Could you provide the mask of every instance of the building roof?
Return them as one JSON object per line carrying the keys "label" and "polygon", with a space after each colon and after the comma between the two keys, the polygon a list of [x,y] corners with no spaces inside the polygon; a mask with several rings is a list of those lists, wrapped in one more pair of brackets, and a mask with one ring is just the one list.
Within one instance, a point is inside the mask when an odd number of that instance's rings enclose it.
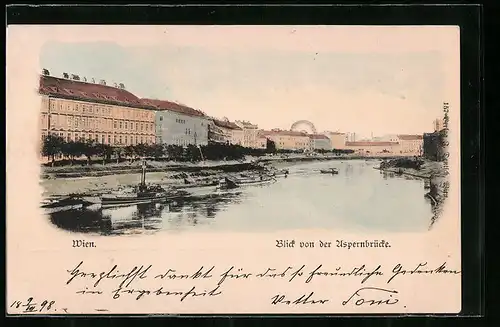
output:
{"label": "building roof", "polygon": [[390,146],[397,145],[400,143],[396,142],[386,142],[372,141],[364,142],[358,141],[356,142],[346,142],[345,145],[348,146]]}
{"label": "building roof", "polygon": [[204,117],[206,116],[202,111],[191,108],[190,107],[173,102],[165,100],[150,99],[144,98],[140,101],[146,105],[150,105],[161,111],[166,110],[175,112],[183,114],[190,116]]}
{"label": "building roof", "polygon": [[305,137],[309,136],[305,133],[296,131],[278,130],[266,131],[264,130],[260,132],[262,136],[263,135],[269,135],[267,136],[274,135],[293,136],[301,137]]}
{"label": "building roof", "polygon": [[39,86],[39,93],[42,94],[56,97],[98,103],[109,104],[132,107],[134,108],[155,109],[141,102],[139,98],[127,90],[106,85],[85,82],[45,75],[40,75]]}
{"label": "building roof", "polygon": [[219,127],[230,129],[242,130],[241,129],[241,128],[233,122],[226,121],[215,119],[213,119],[214,124]]}
{"label": "building roof", "polygon": [[314,139],[319,140],[323,139],[324,140],[330,140],[326,135],[320,134],[310,134],[312,135],[308,135],[310,139]]}
{"label": "building roof", "polygon": [[423,139],[423,136],[421,135],[416,135],[404,134],[401,134],[397,135],[399,139],[404,140],[419,140]]}
{"label": "building roof", "polygon": [[337,132],[326,131],[325,133],[324,131],[324,134],[337,135],[344,135],[347,133]]}
{"label": "building roof", "polygon": [[237,120],[236,123],[237,124],[238,124],[244,128],[249,128],[254,129],[258,128],[258,126],[247,121],[241,121]]}

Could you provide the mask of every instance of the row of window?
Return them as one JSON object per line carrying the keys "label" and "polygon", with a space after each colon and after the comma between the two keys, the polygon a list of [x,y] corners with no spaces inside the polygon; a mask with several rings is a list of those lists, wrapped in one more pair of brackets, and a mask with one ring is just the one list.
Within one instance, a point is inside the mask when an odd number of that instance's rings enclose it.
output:
{"label": "row of window", "polygon": [[[175,119],[176,123],[182,124],[186,124],[186,120],[184,119],[177,118]],[[163,121],[163,116],[160,116],[159,119],[159,121]],[[201,127],[203,127],[206,125],[202,122],[200,123]]]}
{"label": "row of window", "polygon": [[[308,144],[308,143],[295,142],[295,147],[298,148],[303,148],[309,145]],[[278,142],[277,144],[281,146],[284,146],[288,143],[284,142]]]}
{"label": "row of window", "polygon": [[154,119],[154,112],[143,109],[139,109],[125,108],[117,106],[94,104],[79,102],[49,98],[42,98],[42,104],[44,108],[48,108],[50,102],[50,108],[51,112],[78,112],[125,118],[146,119]]}
{"label": "row of window", "polygon": [[[154,137],[141,136],[135,135],[136,136],[120,135],[91,134],[81,133],[81,134],[77,132],[73,133],[69,132],[66,133],[62,132],[56,132],[54,133],[48,133],[50,134],[59,136],[68,142],[73,141],[82,141],[86,140],[95,141],[102,144],[125,145],[150,144],[154,143]],[[42,141],[46,138],[47,134],[42,132]]]}
{"label": "row of window", "polygon": [[[95,129],[111,129],[111,128],[130,131],[154,132],[154,123],[134,122],[101,118],[96,118],[65,115],[50,115],[50,128],[63,127],[88,128]],[[42,126],[47,126],[47,115],[42,114],[41,121]]]}

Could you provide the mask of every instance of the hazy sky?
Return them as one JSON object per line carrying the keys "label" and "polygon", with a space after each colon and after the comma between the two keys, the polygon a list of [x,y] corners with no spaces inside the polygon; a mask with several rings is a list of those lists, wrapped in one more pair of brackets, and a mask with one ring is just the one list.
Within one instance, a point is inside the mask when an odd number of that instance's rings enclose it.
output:
{"label": "hazy sky", "polygon": [[[294,121],[304,119],[312,121],[319,130],[354,132],[364,136],[392,133],[420,133],[432,130],[432,120],[442,115],[442,105],[446,83],[443,66],[447,59],[439,45],[445,37],[438,30],[385,28],[368,30],[351,28],[329,27],[208,27],[158,27],[150,33],[143,33],[142,42],[132,42],[131,38],[141,39],[139,32],[115,34],[112,38],[92,37],[92,31],[81,41],[75,37],[68,41],[55,38],[45,43],[40,54],[40,66],[50,70],[52,75],[61,76],[62,72],[75,73],[83,77],[107,80],[108,84],[123,82],[128,90],[139,96],[177,101],[201,110],[212,116],[249,120],[266,129],[275,128],[288,129]],[[128,41],[119,40],[128,36]]]}

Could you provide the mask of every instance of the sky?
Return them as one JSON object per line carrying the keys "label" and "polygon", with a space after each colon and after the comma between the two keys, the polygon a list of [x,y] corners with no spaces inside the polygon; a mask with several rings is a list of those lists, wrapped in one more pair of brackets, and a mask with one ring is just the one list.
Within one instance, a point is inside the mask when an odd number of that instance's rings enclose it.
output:
{"label": "sky", "polygon": [[115,82],[124,83],[127,89],[138,96],[176,101],[203,111],[212,117],[248,120],[265,129],[277,128],[288,129],[297,120],[310,120],[318,130],[352,132],[365,137],[395,133],[420,133],[432,131],[432,121],[441,116],[447,87],[446,71],[447,54],[446,47],[453,35],[449,29],[420,27],[412,28],[339,27],[321,26],[315,27],[279,26],[257,27],[172,26],[143,29],[124,26],[122,30],[109,31],[107,37],[91,31],[66,32],[59,38],[56,32],[44,42],[40,54],[40,66],[48,69],[54,77],[66,72],[97,80],[104,79],[111,85]]}

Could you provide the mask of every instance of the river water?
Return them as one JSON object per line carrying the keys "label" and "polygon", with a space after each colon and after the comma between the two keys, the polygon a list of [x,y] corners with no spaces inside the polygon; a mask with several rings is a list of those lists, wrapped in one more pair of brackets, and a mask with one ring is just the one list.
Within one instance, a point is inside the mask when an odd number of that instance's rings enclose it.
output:
{"label": "river water", "polygon": [[[243,187],[234,191],[219,193],[213,190],[187,198],[162,203],[134,205],[122,207],[105,208],[95,205],[86,208],[53,213],[49,216],[52,223],[60,228],[74,232],[107,235],[128,234],[147,234],[161,232],[187,232],[191,230],[240,231],[275,231],[287,229],[337,229],[355,231],[422,231],[428,229],[433,215],[430,202],[425,198],[424,181],[410,177],[385,174],[373,168],[379,165],[379,161],[350,160],[340,161],[334,161],[291,163],[286,166],[290,172],[287,178],[278,178],[277,182],[267,185]],[[340,171],[338,175],[320,174],[319,169],[334,167]]]}

